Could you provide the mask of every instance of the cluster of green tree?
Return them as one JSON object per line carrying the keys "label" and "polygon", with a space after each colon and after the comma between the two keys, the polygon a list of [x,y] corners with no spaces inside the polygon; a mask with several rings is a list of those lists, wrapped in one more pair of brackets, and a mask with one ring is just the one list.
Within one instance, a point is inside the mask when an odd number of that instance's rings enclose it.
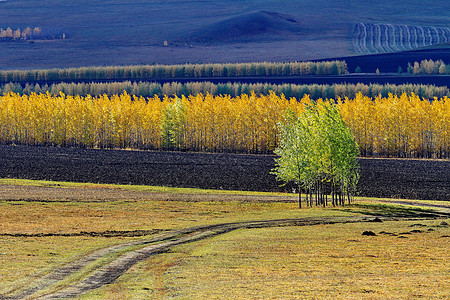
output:
{"label": "cluster of green tree", "polygon": [[336,105],[327,103],[321,105],[313,104],[306,107],[302,113],[297,114],[292,111],[287,114],[284,122],[279,123],[280,135],[280,143],[274,152],[279,156],[276,160],[276,166],[273,172],[280,181],[293,182],[298,186],[299,196],[299,207],[301,207],[301,190],[305,191],[306,196],[305,201],[307,206],[318,205],[326,206],[328,202],[328,195],[331,194],[331,204],[336,205],[343,205],[346,197],[350,203],[356,189],[356,185],[359,179],[359,166],[356,158],[359,152],[358,147],[349,127],[345,124]]}
{"label": "cluster of green tree", "polygon": [[162,84],[149,82],[137,82],[123,81],[125,82],[101,83],[61,83],[48,85],[11,83],[0,85],[0,94],[6,94],[11,92],[28,95],[32,93],[49,93],[56,96],[61,92],[67,95],[95,96],[106,95],[110,96],[120,94],[125,91],[131,95],[147,97],[170,95],[185,96],[201,94],[222,95],[230,95],[234,97],[244,94],[250,95],[253,92],[258,95],[268,95],[272,91],[278,95],[282,94],[289,98],[294,97],[300,99],[309,94],[312,99],[345,97],[354,98],[360,91],[364,96],[373,97],[382,96],[387,98],[390,93],[395,95],[408,94],[413,93],[421,97],[431,99],[438,97],[450,96],[450,89],[446,86],[441,86],[414,84],[393,85],[393,84],[341,84],[326,85],[314,84],[308,85],[286,84],[281,85],[258,83],[252,84],[234,83],[216,84],[209,82],[190,82],[183,84],[176,82]]}
{"label": "cluster of green tree", "polygon": [[0,72],[0,81],[4,83],[11,82],[50,82],[81,81],[110,80],[150,80],[180,78],[230,77],[280,76],[317,75],[340,75],[348,73],[346,61],[324,61],[322,62],[298,62],[280,63],[266,62],[244,63],[212,64],[158,65],[126,66],[94,67],[71,68],[61,69],[23,70],[9,70]]}
{"label": "cluster of green tree", "polygon": [[[420,62],[414,62],[413,64],[409,63],[408,62],[407,73],[412,74],[428,74],[430,75],[435,74],[446,75],[450,74],[450,65],[446,65],[442,60],[434,61],[430,59],[431,60],[423,60],[419,63]],[[401,73],[401,70],[399,66],[399,73]]]}

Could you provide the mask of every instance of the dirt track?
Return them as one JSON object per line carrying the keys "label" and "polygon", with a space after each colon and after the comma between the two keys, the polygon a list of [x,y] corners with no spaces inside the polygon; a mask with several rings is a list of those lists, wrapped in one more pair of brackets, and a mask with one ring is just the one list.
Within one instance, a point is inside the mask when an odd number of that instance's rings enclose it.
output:
{"label": "dirt track", "polygon": [[[58,299],[76,296],[98,288],[114,281],[135,264],[140,261],[148,258],[153,255],[165,252],[177,245],[196,241],[239,229],[246,228],[258,228],[288,226],[310,226],[320,224],[351,223],[371,221],[367,218],[355,217],[353,218],[308,218],[275,220],[231,223],[207,226],[193,227],[175,231],[157,236],[149,239],[114,246],[94,252],[76,261],[69,263],[62,267],[43,277],[38,279],[24,289],[9,295],[0,295],[0,299],[21,299],[38,296],[41,299]],[[79,271],[91,263],[97,260],[130,247],[139,245],[144,247],[137,250],[130,251],[106,265],[94,271],[88,276],[73,285],[65,287],[58,291],[50,294],[42,295],[40,292],[57,284]]]}
{"label": "dirt track", "polygon": [[[200,226],[170,231],[147,231],[80,233],[80,235],[89,234],[99,236],[144,236],[148,237],[137,241],[124,243],[95,251],[75,261],[70,262],[42,277],[36,279],[31,283],[8,294],[0,295],[0,299],[22,299],[39,297],[39,299],[57,299],[77,296],[113,282],[135,264],[154,255],[165,252],[177,245],[196,241],[239,229],[243,229],[288,226],[310,226],[320,224],[351,223],[358,222],[370,222],[377,218],[388,220],[393,216],[374,215],[365,217],[326,218],[328,217],[316,218],[285,219],[228,223],[206,226]],[[181,201],[200,201],[199,198],[205,197],[211,200],[210,195],[163,194],[138,192],[103,188],[88,189],[84,188],[69,188],[21,186],[1,186],[0,198],[4,201],[43,201],[47,198],[57,202],[56,195],[63,195],[63,201],[85,201],[87,197],[92,197],[91,201],[107,201],[105,195],[109,197],[117,192],[121,200],[130,197],[136,199],[165,199]],[[44,290],[53,288],[62,283],[71,276],[81,271],[93,263],[104,258],[113,256],[119,252],[126,252],[112,261],[95,269],[85,277],[72,285],[64,285],[51,294],[43,294]],[[219,195],[214,195],[214,201],[228,201],[232,200],[247,201],[295,201],[295,197],[288,199],[284,197],[275,197]],[[412,212],[408,215],[398,216],[402,218],[427,218],[446,217],[450,216],[450,206],[424,203],[420,203],[424,206],[444,208],[443,212],[428,212],[422,211]],[[400,204],[418,205],[408,201],[396,201]]]}

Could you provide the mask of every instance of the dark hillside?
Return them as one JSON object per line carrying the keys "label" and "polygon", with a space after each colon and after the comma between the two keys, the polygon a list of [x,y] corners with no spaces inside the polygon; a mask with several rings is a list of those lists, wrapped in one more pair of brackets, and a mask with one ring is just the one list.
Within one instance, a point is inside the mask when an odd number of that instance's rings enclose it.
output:
{"label": "dark hillside", "polygon": [[283,39],[291,37],[293,35],[297,35],[301,32],[302,28],[294,16],[282,14],[265,10],[248,13],[203,26],[199,29],[189,33],[187,39],[179,39],[183,43],[218,44],[252,41],[260,41],[270,39]]}
{"label": "dark hillside", "polygon": [[[14,39],[1,42],[0,53],[0,69],[70,67],[87,66],[224,62],[281,61],[297,61],[358,55],[364,49],[396,50],[439,43],[447,39],[450,20],[450,0],[373,1],[321,0],[286,1],[260,0],[225,1],[219,0],[204,1],[110,0],[82,0],[72,1],[50,0],[0,0],[0,29],[39,27],[71,33],[67,39],[36,41]],[[371,24],[369,35],[360,30],[355,41],[354,34],[356,24]],[[177,40],[185,43],[171,43]],[[431,34],[431,39],[423,38]]]}
{"label": "dark hillside", "polygon": [[362,73],[375,73],[376,69],[379,68],[380,72],[398,73],[397,72],[400,65],[405,73],[409,62],[410,63],[419,62],[423,60],[432,60],[434,61],[443,60],[445,64],[450,64],[450,45],[442,48],[407,51],[393,53],[389,53],[368,55],[354,56],[337,58],[337,59],[346,61],[349,72],[355,72],[356,67],[360,66]]}

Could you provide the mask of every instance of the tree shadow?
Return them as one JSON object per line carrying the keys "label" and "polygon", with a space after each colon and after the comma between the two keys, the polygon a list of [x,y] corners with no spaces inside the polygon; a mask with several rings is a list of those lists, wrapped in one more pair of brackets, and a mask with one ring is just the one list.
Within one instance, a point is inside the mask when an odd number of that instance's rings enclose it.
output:
{"label": "tree shadow", "polygon": [[389,217],[414,218],[433,218],[450,217],[450,213],[441,212],[430,209],[426,209],[415,207],[407,207],[398,205],[380,204],[358,204],[356,203],[341,209],[347,212],[351,212],[374,216]]}

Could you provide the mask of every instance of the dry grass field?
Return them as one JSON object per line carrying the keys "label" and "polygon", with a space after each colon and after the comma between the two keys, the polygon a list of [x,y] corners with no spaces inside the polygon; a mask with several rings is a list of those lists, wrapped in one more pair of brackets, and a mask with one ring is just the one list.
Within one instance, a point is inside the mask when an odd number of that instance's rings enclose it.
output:
{"label": "dry grass field", "polygon": [[[449,229],[439,227],[440,221],[398,221],[391,222],[364,224],[341,224],[245,230],[236,231],[213,239],[177,248],[160,258],[153,258],[138,264],[113,286],[103,289],[105,294],[117,288],[125,293],[129,291],[137,292],[136,285],[128,285],[138,278],[140,272],[151,273],[156,264],[156,270],[167,269],[150,277],[164,284],[152,288],[155,295],[181,298],[208,299],[256,299],[260,298],[271,299],[389,299],[446,298],[450,296],[449,284],[448,239]],[[362,230],[372,230],[379,235],[373,237],[361,236]],[[379,234],[384,230],[395,234]],[[409,233],[418,228],[421,232]],[[419,227],[413,225],[421,223]]]}
{"label": "dry grass field", "polygon": [[[449,227],[439,227],[440,221],[398,221],[391,222],[364,224],[341,224],[244,230],[237,231],[205,241],[179,247],[166,254],[144,261],[136,265],[114,284],[86,295],[81,299],[100,299],[117,295],[134,295],[141,300],[150,295],[156,298],[202,299],[380,299],[444,299],[450,296],[449,285],[448,241]],[[364,229],[376,231],[377,236],[360,236]],[[409,233],[419,227],[421,232]],[[387,230],[394,234],[379,234]],[[420,223],[420,227],[413,226]]]}
{"label": "dry grass field", "polygon": [[[122,186],[56,182],[2,180],[0,191],[0,299],[27,292],[32,295],[43,295],[62,291],[108,265],[131,253],[185,238],[186,242],[176,244],[136,262],[117,279],[77,297],[81,299],[143,299],[154,298],[205,299],[242,298],[246,299],[319,298],[402,298],[444,298],[450,296],[449,285],[448,239],[450,235],[449,202],[410,201],[409,205],[392,203],[401,200],[361,199],[351,206],[321,209],[317,208],[298,210],[293,195],[250,192],[232,192],[134,186]],[[217,232],[198,238],[198,226],[220,225],[229,224],[235,227]],[[243,221],[290,220],[262,225],[240,225]],[[72,267],[66,277],[54,271],[68,266]],[[377,236],[361,236],[365,230],[374,232]],[[371,222],[376,216],[384,222]],[[431,204],[437,207],[420,207]]]}

